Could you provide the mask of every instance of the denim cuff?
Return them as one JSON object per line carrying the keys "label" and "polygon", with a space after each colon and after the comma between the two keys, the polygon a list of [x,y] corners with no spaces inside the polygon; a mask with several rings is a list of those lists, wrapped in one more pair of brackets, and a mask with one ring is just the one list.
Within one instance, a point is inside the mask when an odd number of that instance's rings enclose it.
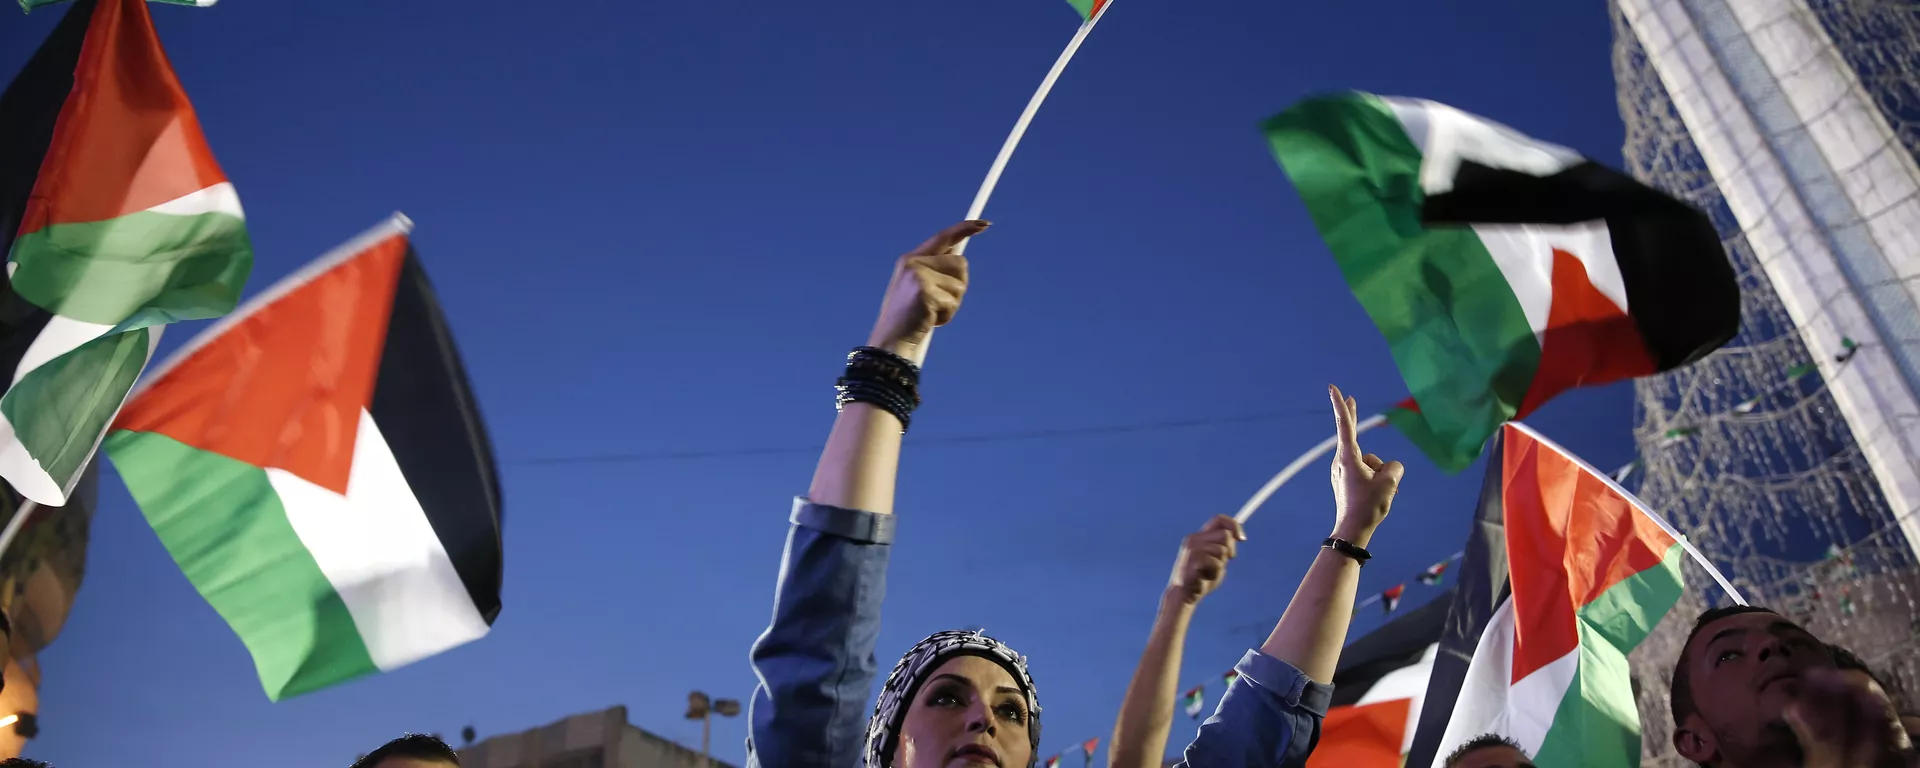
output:
{"label": "denim cuff", "polygon": [[894,515],[875,513],[814,503],[802,497],[796,497],[790,521],[795,525],[865,544],[891,544],[895,536],[896,519]]}
{"label": "denim cuff", "polygon": [[1255,649],[1247,652],[1234,668],[1242,677],[1254,685],[1279,696],[1288,707],[1302,709],[1323,718],[1330,706],[1334,686],[1315,682],[1305,674],[1290,664]]}

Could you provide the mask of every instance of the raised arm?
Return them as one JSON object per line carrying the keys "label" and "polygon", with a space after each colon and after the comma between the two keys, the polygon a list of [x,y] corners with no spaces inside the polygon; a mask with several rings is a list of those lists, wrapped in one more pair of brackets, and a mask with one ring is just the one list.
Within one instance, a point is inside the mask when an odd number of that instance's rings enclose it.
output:
{"label": "raised arm", "polygon": [[1185,639],[1193,612],[1202,598],[1215,589],[1224,577],[1227,563],[1236,555],[1238,542],[1245,540],[1240,524],[1231,517],[1221,515],[1184,540],[1166,588],[1162,594],[1148,642],[1126,694],[1109,748],[1109,765],[1118,768],[1160,768],[1172,725]]}
{"label": "raised arm", "polygon": [[1357,410],[1354,401],[1332,386],[1329,391],[1340,441],[1331,472],[1337,516],[1328,541],[1323,545],[1274,630],[1259,650],[1248,652],[1235,667],[1238,675],[1185,754],[1186,764],[1198,768],[1227,766],[1300,767],[1315,747],[1332,692],[1331,681],[1350,622],[1362,559],[1375,529],[1386,517],[1404,470],[1401,465],[1361,452],[1356,439]]}
{"label": "raised arm", "polygon": [[847,375],[838,384],[840,409],[806,497],[795,501],[776,589],[772,621],[752,648],[751,659],[759,681],[750,704],[749,766],[852,768],[861,764],[867,723],[866,705],[876,672],[874,655],[893,531],[893,497],[902,435],[918,402],[918,367],[931,329],[952,319],[966,290],[966,263],[953,247],[985,229],[985,222],[964,222],[939,233],[898,261],[867,345],[849,356]]}
{"label": "raised arm", "polygon": [[[1260,651],[1293,666],[1315,682],[1330,684],[1348,631],[1357,591],[1361,560],[1333,546],[1323,547],[1301,582],[1288,607]],[[1337,387],[1328,387],[1335,412],[1339,444],[1332,471],[1337,518],[1329,538],[1363,550],[1388,513],[1404,471],[1403,465],[1361,452],[1356,436],[1357,408],[1354,399],[1343,396]]]}

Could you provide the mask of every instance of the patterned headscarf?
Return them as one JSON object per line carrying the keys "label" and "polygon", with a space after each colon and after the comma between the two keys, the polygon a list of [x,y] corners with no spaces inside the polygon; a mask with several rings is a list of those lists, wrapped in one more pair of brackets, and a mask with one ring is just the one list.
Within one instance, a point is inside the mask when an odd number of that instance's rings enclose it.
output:
{"label": "patterned headscarf", "polygon": [[867,744],[867,768],[890,768],[906,712],[924,680],[949,659],[959,656],[978,656],[994,661],[1007,670],[1023,691],[1029,716],[1028,731],[1034,756],[1026,768],[1031,768],[1037,756],[1040,738],[1040,710],[1034,685],[1028,672],[1025,658],[1006,645],[985,635],[980,630],[939,632],[921,641],[904,655],[889,676],[880,694],[870,723]]}

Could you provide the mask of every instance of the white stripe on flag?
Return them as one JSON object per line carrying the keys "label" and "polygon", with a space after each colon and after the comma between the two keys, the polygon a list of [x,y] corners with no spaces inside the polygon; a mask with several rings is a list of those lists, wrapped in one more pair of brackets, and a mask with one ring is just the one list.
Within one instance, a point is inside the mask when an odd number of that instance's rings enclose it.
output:
{"label": "white stripe on flag", "polygon": [[1399,699],[1410,699],[1411,703],[1401,751],[1403,755],[1409,751],[1416,733],[1429,680],[1439,646],[1435,644],[1427,647],[1419,661],[1412,665],[1394,670],[1382,676],[1355,704],[1364,705]]}
{"label": "white stripe on flag", "polygon": [[1499,268],[1521,306],[1536,339],[1543,342],[1553,300],[1552,277],[1555,249],[1563,250],[1582,261],[1590,283],[1624,313],[1629,310],[1624,282],[1605,221],[1597,220],[1568,226],[1502,225],[1472,225],[1473,229]]}
{"label": "white stripe on flag", "polygon": [[1429,196],[1451,191],[1461,162],[1467,160],[1493,168],[1518,171],[1538,176],[1548,176],[1584,161],[1584,157],[1571,149],[1532,138],[1501,124],[1441,103],[1420,99],[1380,97],[1422,149],[1421,185]]}
{"label": "white stripe on flag", "polygon": [[382,670],[391,670],[485,636],[490,628],[478,612],[370,414],[362,411],[346,497],[282,470],[266,470],[297,535],[345,603],[375,664]]}
{"label": "white stripe on flag", "polygon": [[1434,759],[1433,768],[1443,768],[1447,754],[1482,734],[1495,733],[1518,742],[1528,754],[1537,754],[1577,672],[1578,648],[1516,683],[1511,683],[1514,640],[1513,604],[1510,598],[1502,602],[1490,618],[1462,682],[1452,714]]}

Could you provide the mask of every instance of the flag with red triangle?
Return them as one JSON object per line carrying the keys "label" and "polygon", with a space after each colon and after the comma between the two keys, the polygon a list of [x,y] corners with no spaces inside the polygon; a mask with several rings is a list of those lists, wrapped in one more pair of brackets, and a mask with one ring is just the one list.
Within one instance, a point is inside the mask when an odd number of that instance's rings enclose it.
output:
{"label": "flag with red triangle", "polygon": [[1439,584],[1442,580],[1447,569],[1450,561],[1442,561],[1431,566],[1422,573],[1418,578],[1420,583],[1431,586]]}
{"label": "flag with red triangle", "polygon": [[105,447],[134,500],[186,577],[247,645],[268,696],[275,700],[406,665],[485,636],[499,612],[502,572],[500,493],[490,442],[448,325],[410,240],[410,221],[399,215],[279,282],[187,344],[155,372],[120,415]]}
{"label": "flag with red triangle", "polygon": [[144,0],[81,0],[73,5],[0,97],[0,250],[8,258],[0,304],[0,373],[10,385],[0,397],[0,476],[28,499],[50,507],[64,504],[151,356],[166,324],[222,316],[233,309],[252,268],[253,254],[238,196],[209,148],[194,109],[168,60]]}
{"label": "flag with red triangle", "polygon": [[1380,596],[1380,601],[1383,606],[1383,612],[1391,614],[1397,607],[1405,590],[1405,584],[1398,584],[1382,592]]}
{"label": "flag with red triangle", "polygon": [[1182,704],[1184,712],[1191,718],[1198,718],[1204,707],[1204,686],[1197,686],[1182,695]]}
{"label": "flag with red triangle", "polygon": [[1454,472],[1469,466],[1502,423],[1524,417],[1563,391],[1665,372],[1705,356],[1731,339],[1740,327],[1740,290],[1719,234],[1705,212],[1564,147],[1531,138],[1498,123],[1434,101],[1351,92],[1306,99],[1263,125],[1273,152],[1292,181],[1356,299],[1384,336],[1413,400],[1387,412],[1388,420],[1440,466]]}

